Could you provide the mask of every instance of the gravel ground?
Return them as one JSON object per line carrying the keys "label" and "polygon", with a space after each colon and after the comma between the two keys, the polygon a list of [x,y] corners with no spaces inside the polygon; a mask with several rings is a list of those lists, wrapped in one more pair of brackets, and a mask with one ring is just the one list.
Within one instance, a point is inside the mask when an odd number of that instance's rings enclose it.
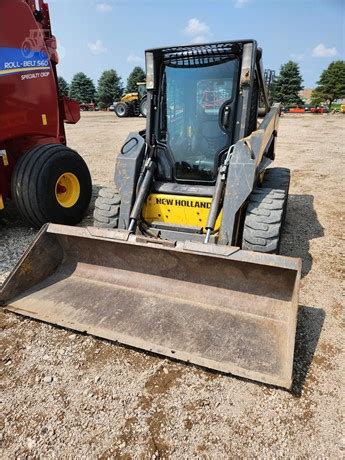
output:
{"label": "gravel ground", "polygon": [[[287,255],[301,257],[303,265],[295,364],[295,378],[293,393],[171,361],[6,313],[0,313],[2,332],[2,419],[0,423],[3,458],[152,458],[216,458],[243,457],[344,458],[345,444],[341,429],[343,397],[341,393],[344,367],[341,352],[343,326],[341,281],[344,267],[344,194],[344,117],[333,115],[286,115],[281,118],[276,165],[291,167],[292,180],[282,252]],[[67,126],[69,144],[83,155],[92,172],[95,194],[98,187],[112,183],[114,158],[129,131],[141,129],[145,122],[141,119],[117,120],[113,114],[86,113],[79,124]],[[36,232],[14,216],[10,209],[0,224],[0,282],[4,280]],[[83,225],[90,224],[91,210]]]}

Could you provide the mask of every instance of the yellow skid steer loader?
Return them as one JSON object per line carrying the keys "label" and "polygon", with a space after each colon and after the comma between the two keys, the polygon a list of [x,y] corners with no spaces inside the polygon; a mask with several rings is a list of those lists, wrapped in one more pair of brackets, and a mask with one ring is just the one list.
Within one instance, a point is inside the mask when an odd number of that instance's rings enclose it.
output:
{"label": "yellow skid steer loader", "polygon": [[[113,189],[101,189],[95,204],[95,227],[77,228],[53,224],[43,227],[33,243],[5,283],[0,294],[0,301],[10,311],[212,369],[287,388],[291,387],[301,260],[278,255],[288,196],[289,173],[287,169],[269,167],[274,159],[280,106],[269,107],[261,60],[261,51],[254,40],[152,49],[146,52],[147,88],[147,122],[145,131],[130,134],[118,156]],[[258,113],[264,116],[258,127]]]}

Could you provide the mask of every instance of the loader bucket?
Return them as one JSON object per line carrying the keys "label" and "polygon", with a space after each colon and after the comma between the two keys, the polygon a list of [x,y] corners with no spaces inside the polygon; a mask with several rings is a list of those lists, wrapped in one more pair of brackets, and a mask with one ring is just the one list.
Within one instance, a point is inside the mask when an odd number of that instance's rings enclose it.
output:
{"label": "loader bucket", "polygon": [[104,338],[212,369],[287,388],[291,387],[300,273],[299,259],[243,251],[233,247],[188,242],[184,243],[164,242],[160,245],[142,237],[129,235],[127,231],[79,228],[50,224],[42,229],[33,243],[4,284],[0,294],[0,302],[8,310],[43,321]]}

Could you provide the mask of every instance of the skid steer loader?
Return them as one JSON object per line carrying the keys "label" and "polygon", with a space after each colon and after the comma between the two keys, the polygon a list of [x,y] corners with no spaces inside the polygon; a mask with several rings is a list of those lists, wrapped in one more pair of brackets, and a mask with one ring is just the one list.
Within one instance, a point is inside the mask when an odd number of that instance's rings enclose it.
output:
{"label": "skid steer loader", "polygon": [[[289,183],[289,170],[269,167],[274,159],[280,106],[269,107],[261,60],[261,51],[254,40],[161,48],[146,51],[148,108],[146,131],[130,134],[117,159],[115,178],[116,189],[100,189],[94,213],[96,227],[76,228],[54,224],[44,227],[3,286],[0,298],[8,310],[208,368],[287,388],[291,386],[301,260],[277,255],[286,208]],[[258,126],[259,100],[264,101],[260,113],[266,113]]]}

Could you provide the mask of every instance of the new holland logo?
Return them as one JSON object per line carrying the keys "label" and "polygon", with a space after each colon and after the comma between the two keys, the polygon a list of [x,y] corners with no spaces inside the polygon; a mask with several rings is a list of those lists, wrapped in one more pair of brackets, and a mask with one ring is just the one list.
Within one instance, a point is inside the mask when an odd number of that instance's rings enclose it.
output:
{"label": "new holland logo", "polygon": [[156,198],[156,204],[168,205],[173,206],[177,206],[195,208],[200,208],[209,209],[211,205],[211,202],[195,201],[184,199],[174,199]]}

